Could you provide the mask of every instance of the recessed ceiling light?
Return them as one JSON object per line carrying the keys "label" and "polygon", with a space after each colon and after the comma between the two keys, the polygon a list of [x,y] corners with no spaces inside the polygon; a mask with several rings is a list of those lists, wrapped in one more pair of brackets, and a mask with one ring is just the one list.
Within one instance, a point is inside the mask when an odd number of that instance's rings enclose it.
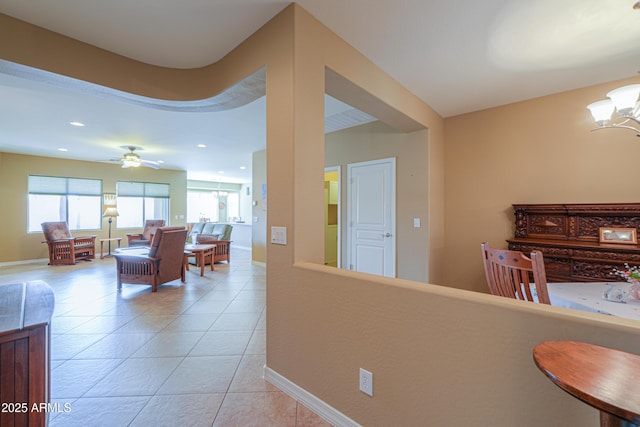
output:
{"label": "recessed ceiling light", "polygon": [[219,174],[223,174],[226,172],[222,171],[218,171]]}
{"label": "recessed ceiling light", "polygon": [[69,122],[70,125],[78,127],[84,127],[85,125],[84,123],[77,121],[73,121]]}
{"label": "recessed ceiling light", "polygon": [[202,148],[206,148],[206,145],[204,144],[198,144],[197,147]]}
{"label": "recessed ceiling light", "polygon": [[62,152],[66,152],[69,150],[65,148],[59,148],[57,150]]}
{"label": "recessed ceiling light", "polygon": [[240,169],[242,170],[246,170],[246,167],[245,166],[241,166]]}

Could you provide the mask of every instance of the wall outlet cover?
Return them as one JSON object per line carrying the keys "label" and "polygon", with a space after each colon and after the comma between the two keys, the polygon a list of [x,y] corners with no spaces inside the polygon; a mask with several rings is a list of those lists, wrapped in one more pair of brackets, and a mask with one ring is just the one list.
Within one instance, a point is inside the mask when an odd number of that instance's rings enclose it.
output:
{"label": "wall outlet cover", "polygon": [[373,374],[365,369],[360,368],[360,391],[370,396],[373,396]]}

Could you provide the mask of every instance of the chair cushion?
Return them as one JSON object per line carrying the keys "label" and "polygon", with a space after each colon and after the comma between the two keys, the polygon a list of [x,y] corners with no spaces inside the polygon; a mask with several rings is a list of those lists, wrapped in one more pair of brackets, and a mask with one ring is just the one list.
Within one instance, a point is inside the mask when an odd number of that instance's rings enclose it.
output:
{"label": "chair cushion", "polygon": [[206,236],[207,240],[217,239],[224,240],[229,240],[233,226],[226,224],[214,223],[210,222],[204,223],[200,222],[191,224],[191,229],[189,234],[188,241],[193,242],[193,235],[197,234],[201,236]]}
{"label": "chair cushion", "polygon": [[204,227],[207,223],[201,222],[197,222],[199,223],[193,223],[191,228],[191,232],[195,232],[194,231],[200,234],[202,234],[202,231]]}
{"label": "chair cushion", "polygon": [[151,240],[152,235],[155,234],[156,230],[160,227],[164,227],[165,225],[165,221],[163,220],[146,220],[145,223],[144,229],[142,235],[142,240]]}
{"label": "chair cushion", "polygon": [[50,241],[69,238],[71,237],[68,227],[66,222],[46,222],[41,224],[46,240]]}
{"label": "chair cushion", "polygon": [[219,239],[222,240],[229,240],[230,238],[231,232],[233,227],[231,225],[227,224],[216,224],[212,233],[210,234],[216,234],[220,236]]}
{"label": "chair cushion", "polygon": [[214,229],[217,224],[215,223],[205,223],[204,226],[201,231],[200,234],[208,234],[206,235],[215,234]]}
{"label": "chair cushion", "polygon": [[179,231],[183,231],[185,232],[182,236],[181,250],[181,254],[184,249],[184,246],[186,237],[186,231],[185,227],[177,226],[171,226],[167,227],[160,227],[157,229],[150,246],[149,257],[153,258],[157,256],[162,240],[163,234]]}

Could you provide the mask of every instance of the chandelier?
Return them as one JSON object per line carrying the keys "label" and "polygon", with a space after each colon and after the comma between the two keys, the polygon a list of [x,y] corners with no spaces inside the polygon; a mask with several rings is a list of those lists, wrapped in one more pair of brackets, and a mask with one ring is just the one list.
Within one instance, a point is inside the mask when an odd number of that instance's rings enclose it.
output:
{"label": "chandelier", "polygon": [[592,130],[610,128],[619,128],[632,130],[640,137],[640,106],[639,95],[640,97],[640,84],[626,86],[610,91],[607,95],[609,99],[595,102],[587,106],[594,118],[598,127]]}

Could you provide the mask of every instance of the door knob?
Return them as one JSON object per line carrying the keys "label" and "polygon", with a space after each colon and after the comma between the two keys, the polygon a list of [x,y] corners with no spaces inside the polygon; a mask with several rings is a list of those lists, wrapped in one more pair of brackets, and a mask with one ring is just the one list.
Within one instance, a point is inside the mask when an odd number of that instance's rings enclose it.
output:
{"label": "door knob", "polygon": [[390,237],[393,235],[391,233],[387,233],[382,236],[386,237]]}

